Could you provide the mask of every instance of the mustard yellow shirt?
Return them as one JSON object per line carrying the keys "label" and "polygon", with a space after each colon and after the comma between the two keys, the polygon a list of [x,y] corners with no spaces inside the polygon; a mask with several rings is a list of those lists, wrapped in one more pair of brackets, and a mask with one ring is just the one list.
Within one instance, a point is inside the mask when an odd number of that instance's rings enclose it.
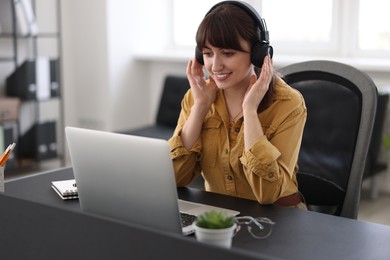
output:
{"label": "mustard yellow shirt", "polygon": [[297,160],[307,113],[304,99],[300,93],[286,84],[281,78],[276,76],[273,102],[263,111],[258,114],[265,136],[264,134],[248,151],[244,152],[244,128],[242,116],[231,129],[229,125],[229,118],[222,90],[218,91],[216,98],[204,120],[200,137],[190,151],[183,146],[180,136],[181,131],[185,122],[189,116],[193,102],[191,91],[187,92],[182,101],[182,108],[174,134],[169,141],[174,167],[177,185],[184,187],[201,174],[205,181],[205,190],[213,192],[255,200],[263,204],[271,204],[281,197],[290,195],[298,191],[296,175],[298,169]]}

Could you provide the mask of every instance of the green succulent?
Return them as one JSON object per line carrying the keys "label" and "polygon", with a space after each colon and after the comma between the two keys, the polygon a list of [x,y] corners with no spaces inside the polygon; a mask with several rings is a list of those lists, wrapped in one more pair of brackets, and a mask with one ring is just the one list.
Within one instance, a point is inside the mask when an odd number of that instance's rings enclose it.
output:
{"label": "green succulent", "polygon": [[213,211],[206,212],[198,216],[197,215],[196,224],[197,226],[202,228],[213,229],[222,229],[231,227],[234,225],[235,221],[234,217],[228,216],[225,212],[212,210]]}

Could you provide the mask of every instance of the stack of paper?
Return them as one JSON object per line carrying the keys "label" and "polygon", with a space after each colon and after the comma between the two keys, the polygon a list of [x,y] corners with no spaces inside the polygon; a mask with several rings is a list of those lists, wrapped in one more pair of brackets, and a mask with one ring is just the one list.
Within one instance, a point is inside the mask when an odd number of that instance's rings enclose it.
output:
{"label": "stack of paper", "polygon": [[52,182],[52,186],[51,186],[56,192],[63,200],[73,199],[77,199],[78,197],[77,185],[76,184],[75,179],[69,179],[71,180],[54,181]]}

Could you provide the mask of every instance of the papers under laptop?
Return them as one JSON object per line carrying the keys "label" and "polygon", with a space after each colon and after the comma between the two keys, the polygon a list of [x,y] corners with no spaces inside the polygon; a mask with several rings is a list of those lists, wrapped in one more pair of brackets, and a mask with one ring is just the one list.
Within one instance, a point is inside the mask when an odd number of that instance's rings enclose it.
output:
{"label": "papers under laptop", "polygon": [[76,180],[81,208],[85,211],[141,225],[172,232],[187,234],[193,233],[192,225],[182,226],[182,217],[179,211],[195,216],[206,211],[213,209],[222,210],[233,216],[240,213],[234,210],[219,208],[207,205],[178,200],[177,191],[169,147],[166,140],[106,132],[72,127],[66,127],[65,132],[74,174]]}

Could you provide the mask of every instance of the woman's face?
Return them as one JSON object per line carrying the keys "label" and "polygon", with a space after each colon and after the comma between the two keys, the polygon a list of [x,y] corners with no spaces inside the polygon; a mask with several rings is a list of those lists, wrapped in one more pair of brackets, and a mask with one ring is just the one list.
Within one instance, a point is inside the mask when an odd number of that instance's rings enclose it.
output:
{"label": "woman's face", "polygon": [[245,51],[239,51],[231,49],[224,49],[212,46],[207,42],[202,51],[203,53],[204,65],[210,75],[215,81],[217,86],[221,89],[238,88],[242,87],[246,89],[249,85],[250,76],[255,73],[250,60],[250,47],[247,41],[240,40],[241,45]]}

